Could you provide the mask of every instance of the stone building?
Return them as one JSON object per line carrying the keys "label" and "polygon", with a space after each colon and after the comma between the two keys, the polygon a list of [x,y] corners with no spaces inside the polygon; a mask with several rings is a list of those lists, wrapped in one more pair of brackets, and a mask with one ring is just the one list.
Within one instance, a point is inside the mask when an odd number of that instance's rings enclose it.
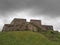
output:
{"label": "stone building", "polygon": [[13,21],[9,24],[5,24],[3,27],[2,31],[25,31],[29,30],[34,31],[38,31],[38,29],[41,30],[53,30],[53,26],[47,25],[43,25],[41,24],[41,20],[37,20],[31,19],[30,22],[27,22],[26,19],[20,19],[17,18],[13,19]]}

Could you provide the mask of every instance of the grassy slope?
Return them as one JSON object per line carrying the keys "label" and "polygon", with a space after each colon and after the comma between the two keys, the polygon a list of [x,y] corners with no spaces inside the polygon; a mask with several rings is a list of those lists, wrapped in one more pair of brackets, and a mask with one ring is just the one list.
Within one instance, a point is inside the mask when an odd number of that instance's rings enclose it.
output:
{"label": "grassy slope", "polygon": [[59,42],[55,42],[48,39],[44,34],[45,33],[40,33],[28,31],[18,31],[20,32],[16,31],[18,32],[0,32],[0,45],[60,45]]}

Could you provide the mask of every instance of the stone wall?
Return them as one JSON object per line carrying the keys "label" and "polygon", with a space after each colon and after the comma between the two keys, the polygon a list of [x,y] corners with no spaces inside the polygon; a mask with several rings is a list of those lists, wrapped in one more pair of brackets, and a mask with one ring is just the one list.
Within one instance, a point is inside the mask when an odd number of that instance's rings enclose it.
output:
{"label": "stone wall", "polygon": [[26,19],[18,19],[16,18],[10,23],[16,25],[20,25],[26,23]]}
{"label": "stone wall", "polygon": [[17,25],[5,24],[2,31],[18,31],[25,30],[26,29],[26,25],[22,26],[24,25]]}
{"label": "stone wall", "polygon": [[49,25],[42,25],[43,28],[47,30],[53,30],[53,26]]}
{"label": "stone wall", "polygon": [[40,28],[40,30],[53,30],[53,26],[47,25],[43,25],[41,24],[41,20],[35,20],[31,19],[30,22],[26,22],[26,19],[19,19],[15,18],[11,23],[12,24],[5,24],[2,30],[3,31],[18,31],[29,30],[34,31],[38,31],[38,28]]}
{"label": "stone wall", "polygon": [[36,27],[30,23],[29,22],[28,27],[29,30],[37,32],[38,31],[37,27]]}
{"label": "stone wall", "polygon": [[41,27],[41,20],[37,20],[31,19],[30,22],[31,23],[39,27]]}
{"label": "stone wall", "polygon": [[5,24],[2,31],[11,31],[16,28],[13,27],[15,26],[10,24]]}

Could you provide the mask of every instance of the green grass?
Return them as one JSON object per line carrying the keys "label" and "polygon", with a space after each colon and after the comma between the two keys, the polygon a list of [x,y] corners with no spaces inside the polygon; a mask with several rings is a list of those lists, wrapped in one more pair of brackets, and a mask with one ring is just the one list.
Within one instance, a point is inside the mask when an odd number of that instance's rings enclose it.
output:
{"label": "green grass", "polygon": [[50,30],[48,30],[44,32],[43,31],[39,33],[43,34],[46,38],[47,38],[52,41],[59,42],[60,42],[60,33],[56,31]]}
{"label": "green grass", "polygon": [[[12,32],[0,32],[0,45],[60,45],[60,41],[57,42],[49,39],[49,36],[47,36],[52,34],[48,33],[50,34],[47,33],[46,35],[46,32],[42,33],[44,32],[41,33],[29,31],[16,31]],[[58,37],[55,37],[59,39],[60,39],[59,35],[57,34],[59,33],[53,34]],[[48,35],[47,35],[47,34],[48,34]]]}

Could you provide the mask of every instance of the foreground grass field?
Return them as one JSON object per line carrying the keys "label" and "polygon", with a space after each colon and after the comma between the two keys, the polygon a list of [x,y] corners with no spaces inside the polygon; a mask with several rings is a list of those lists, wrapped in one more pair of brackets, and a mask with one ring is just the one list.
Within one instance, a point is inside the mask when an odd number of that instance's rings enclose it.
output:
{"label": "foreground grass field", "polygon": [[[50,40],[48,35],[49,35],[53,35],[48,32],[48,34],[44,33],[41,33],[29,31],[16,31],[14,32],[0,32],[0,45],[60,45],[60,41],[56,41]],[[60,37],[59,36],[55,35],[56,36],[58,37],[55,38],[59,39]],[[51,37],[52,36],[50,36],[50,37]]]}

